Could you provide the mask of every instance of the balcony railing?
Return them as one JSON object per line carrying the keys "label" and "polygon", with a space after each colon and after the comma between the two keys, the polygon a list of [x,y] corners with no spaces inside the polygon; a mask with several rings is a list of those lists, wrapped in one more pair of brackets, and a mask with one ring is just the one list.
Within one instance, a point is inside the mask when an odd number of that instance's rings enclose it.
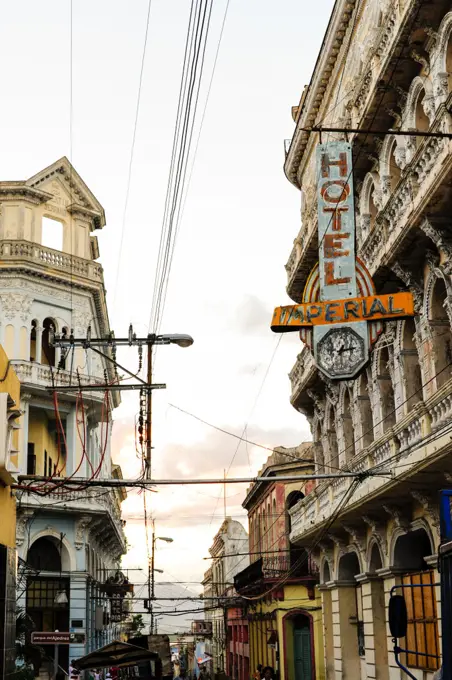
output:
{"label": "balcony railing", "polygon": [[9,240],[2,240],[0,243],[0,252],[1,266],[3,267],[11,262],[28,261],[49,268],[56,269],[70,275],[102,281],[102,267],[99,263],[75,256],[40,245],[29,241]]}
{"label": "balcony railing", "polygon": [[[69,371],[60,369],[57,371],[53,368],[53,376],[50,366],[31,361],[19,360],[12,361],[15,372],[21,383],[25,383],[40,387],[48,387],[52,385],[52,378],[57,386],[65,386],[74,385],[74,392],[76,392],[80,383],[82,386],[96,384],[100,385],[106,383],[103,379],[81,374],[78,375]],[[97,395],[103,398],[103,394],[100,391]]]}
{"label": "balcony railing", "polygon": [[98,489],[86,489],[82,492],[74,490],[58,489],[43,496],[37,497],[32,494],[23,497],[20,504],[24,507],[38,507],[42,509],[46,507],[51,508],[55,505],[55,501],[58,501],[60,506],[64,506],[65,512],[81,512],[89,514],[91,512],[97,514],[103,512],[108,514],[123,544],[125,545],[124,521],[121,518],[121,508],[118,500],[113,492],[106,494]]}
{"label": "balcony railing", "polygon": [[[344,468],[349,472],[361,473],[375,466],[388,462],[388,467],[395,479],[399,476],[408,474],[421,463],[426,464],[426,446],[423,441],[430,433],[434,432],[438,440],[447,433],[452,421],[452,378],[427,401],[416,405],[407,415],[402,418],[390,429],[352,459]],[[308,535],[314,531],[318,531],[319,526],[335,512],[351,482],[351,478],[340,478],[320,483],[317,487],[315,493],[305,497],[291,513],[291,541],[298,541],[304,534]],[[375,492],[384,493],[385,487],[394,483],[394,479],[374,476],[365,479],[354,493],[351,505],[355,502],[363,503],[366,497]],[[393,460],[397,455],[397,463]]]}
{"label": "balcony railing", "polygon": [[265,585],[265,581],[270,580],[276,580],[282,577],[287,577],[294,579],[310,577],[315,578],[316,574],[316,567],[310,556],[302,549],[295,549],[290,555],[284,556],[279,555],[268,557],[262,557],[252,563],[234,577],[234,586],[237,591],[261,585]]}

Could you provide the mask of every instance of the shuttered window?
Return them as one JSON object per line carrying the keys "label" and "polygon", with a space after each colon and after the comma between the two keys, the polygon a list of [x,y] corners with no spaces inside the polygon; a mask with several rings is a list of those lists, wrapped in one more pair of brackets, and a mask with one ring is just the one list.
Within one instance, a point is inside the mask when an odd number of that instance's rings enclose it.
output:
{"label": "shuttered window", "polygon": [[406,639],[406,649],[413,653],[407,654],[407,665],[413,668],[429,670],[437,670],[439,666],[439,658],[434,657],[439,655],[439,643],[435,589],[434,585],[435,580],[433,570],[416,573],[412,573],[404,576],[402,580],[403,585],[417,585],[421,584],[425,587],[405,588],[403,591],[407,606],[408,622],[408,627]]}

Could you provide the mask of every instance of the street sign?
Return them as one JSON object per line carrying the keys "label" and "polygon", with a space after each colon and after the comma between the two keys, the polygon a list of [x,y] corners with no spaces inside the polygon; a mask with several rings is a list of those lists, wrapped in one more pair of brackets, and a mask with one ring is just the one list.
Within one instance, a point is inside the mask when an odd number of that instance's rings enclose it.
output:
{"label": "street sign", "polygon": [[286,332],[316,325],[332,325],[336,323],[343,323],[359,321],[374,321],[378,319],[390,319],[410,316],[414,315],[413,300],[411,293],[401,292],[385,295],[353,298],[326,302],[304,303],[299,305],[283,306],[275,309],[271,326],[272,330],[276,332]]}
{"label": "street sign", "polygon": [[319,178],[317,198],[318,208],[319,261],[311,271],[304,290],[301,304],[275,308],[270,328],[275,332],[300,331],[300,337],[312,351],[318,368],[331,379],[341,379],[354,378],[367,362],[370,349],[383,330],[382,320],[414,316],[414,304],[412,294],[408,292],[377,295],[374,283],[364,263],[355,256],[355,218],[351,145],[346,142],[333,142],[317,146],[317,174]]}
{"label": "street sign", "polygon": [[33,632],[31,635],[31,640],[32,644],[41,645],[79,644],[85,644],[86,638],[85,632],[79,633],[52,631],[44,631],[40,632]]}

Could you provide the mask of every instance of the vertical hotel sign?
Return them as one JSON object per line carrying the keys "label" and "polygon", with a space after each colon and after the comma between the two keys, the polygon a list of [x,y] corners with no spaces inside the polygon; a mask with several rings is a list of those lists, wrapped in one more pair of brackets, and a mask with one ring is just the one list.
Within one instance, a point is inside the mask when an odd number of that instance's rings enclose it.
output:
{"label": "vertical hotel sign", "polygon": [[318,194],[318,229],[321,299],[325,301],[357,296],[355,264],[355,222],[351,148],[348,143],[335,142],[327,144],[320,144],[317,148],[317,173],[319,177]]}
{"label": "vertical hotel sign", "polygon": [[[319,272],[320,282],[320,301],[325,302],[331,301],[328,308],[329,318],[334,319],[336,308],[333,301],[357,298],[357,288],[355,254],[355,219],[351,145],[346,142],[333,142],[328,144],[321,144],[317,146],[318,202]],[[317,363],[329,377],[338,378],[352,377],[366,363],[369,352],[367,325],[366,321],[353,323],[353,332],[348,323],[333,323],[329,325],[315,325],[313,332],[313,343],[314,355]]]}
{"label": "vertical hotel sign", "polygon": [[299,330],[302,340],[312,349],[318,368],[331,379],[353,378],[367,362],[370,348],[384,328],[381,320],[414,316],[414,307],[412,294],[408,292],[396,292],[377,296],[373,281],[364,263],[355,256],[355,218],[351,146],[346,142],[339,141],[317,146],[319,261],[309,275],[300,304],[290,306],[276,307],[270,328],[275,332],[287,332]]}

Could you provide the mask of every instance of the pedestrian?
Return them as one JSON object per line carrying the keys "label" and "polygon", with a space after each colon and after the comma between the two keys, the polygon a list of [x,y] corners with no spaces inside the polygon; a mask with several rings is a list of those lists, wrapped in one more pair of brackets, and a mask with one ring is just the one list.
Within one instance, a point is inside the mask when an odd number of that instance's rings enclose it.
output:
{"label": "pedestrian", "polygon": [[258,664],[256,668],[256,670],[253,676],[254,680],[261,680],[262,678],[262,664]]}
{"label": "pedestrian", "polygon": [[275,674],[274,669],[270,666],[265,666],[267,667],[263,668],[262,675],[263,680],[275,680]]}
{"label": "pedestrian", "polygon": [[100,680],[100,674],[98,669],[94,669],[94,680]]}
{"label": "pedestrian", "polygon": [[202,664],[198,678],[198,680],[211,680],[211,678],[210,674],[204,664],[203,666]]}

